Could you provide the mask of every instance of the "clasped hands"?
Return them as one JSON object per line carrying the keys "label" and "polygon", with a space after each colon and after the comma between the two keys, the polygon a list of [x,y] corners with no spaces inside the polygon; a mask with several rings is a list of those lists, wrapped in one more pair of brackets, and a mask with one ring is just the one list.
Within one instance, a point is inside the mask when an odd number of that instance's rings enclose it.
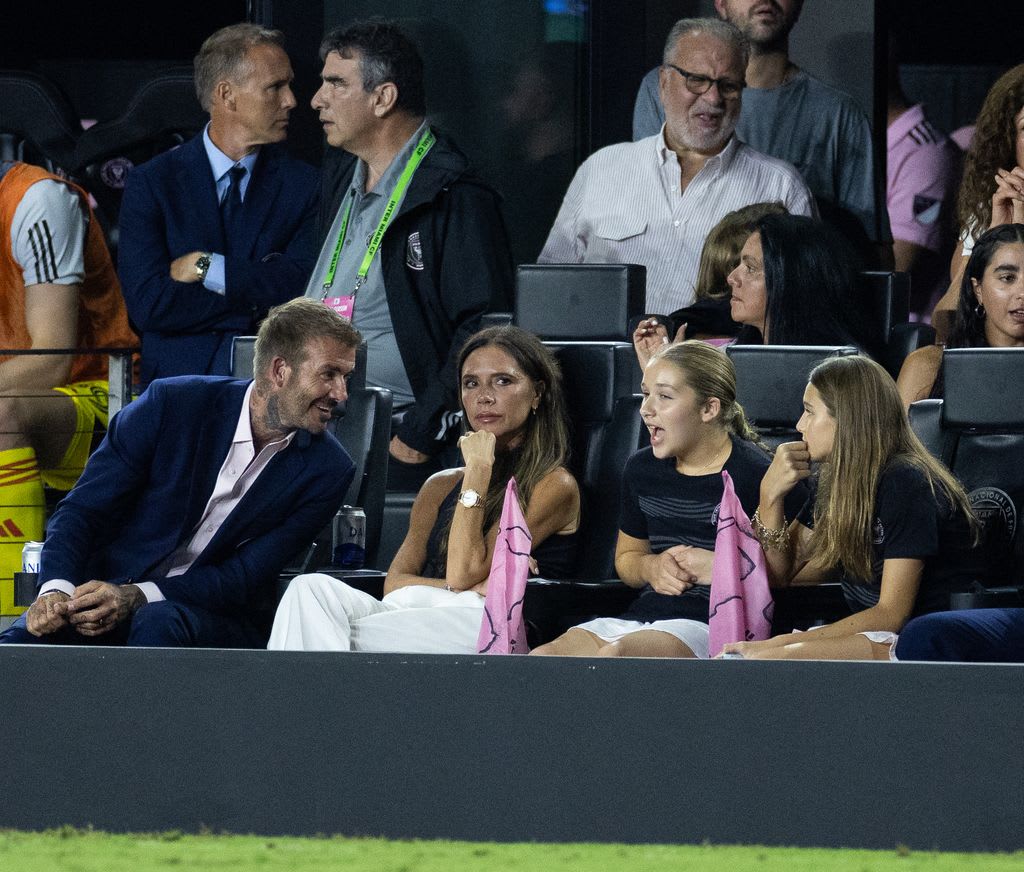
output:
{"label": "clasped hands", "polygon": [[996,189],[991,200],[992,210],[991,227],[1009,223],[1024,223],[1024,169],[1017,166],[1011,170],[998,169],[995,177]]}
{"label": "clasped hands", "polygon": [[60,591],[52,591],[37,599],[26,612],[26,630],[36,636],[48,635],[68,625],[84,636],[97,636],[108,632],[127,619],[146,601],[145,596],[137,586],[131,584],[119,585],[97,580],[92,580],[76,587],[71,597]]}
{"label": "clasped hands", "polygon": [[676,545],[650,557],[654,565],[654,570],[649,577],[649,583],[656,592],[667,595],[679,595],[695,585],[699,584],[710,585],[713,552],[706,549],[685,545]]}

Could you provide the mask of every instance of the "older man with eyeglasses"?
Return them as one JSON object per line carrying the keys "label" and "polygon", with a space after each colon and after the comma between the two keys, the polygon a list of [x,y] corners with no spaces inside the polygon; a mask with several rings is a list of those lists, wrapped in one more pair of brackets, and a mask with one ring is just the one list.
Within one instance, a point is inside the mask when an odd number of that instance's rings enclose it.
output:
{"label": "older man with eyeglasses", "polygon": [[734,25],[710,17],[678,20],[669,35],[659,76],[659,91],[665,110],[665,124],[657,134],[633,143],[621,143],[599,150],[582,164],[574,177],[539,259],[541,263],[640,263],[647,267],[647,311],[667,313],[689,304],[693,298],[701,250],[708,232],[729,212],[756,202],[781,201],[792,214],[814,215],[813,197],[794,166],[751,149],[733,136],[740,110],[750,43]]}

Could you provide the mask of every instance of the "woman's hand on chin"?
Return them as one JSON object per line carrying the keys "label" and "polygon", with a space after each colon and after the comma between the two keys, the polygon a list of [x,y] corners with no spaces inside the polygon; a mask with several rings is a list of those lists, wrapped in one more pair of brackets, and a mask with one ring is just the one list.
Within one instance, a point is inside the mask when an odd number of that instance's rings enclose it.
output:
{"label": "woman's hand on chin", "polygon": [[466,466],[485,466],[490,467],[494,464],[496,439],[493,433],[485,430],[476,430],[463,435],[459,440],[458,444]]}
{"label": "woman's hand on chin", "polygon": [[772,462],[765,474],[761,484],[761,497],[775,503],[785,498],[798,482],[810,476],[810,456],[807,444],[802,441],[781,443],[776,449]]}

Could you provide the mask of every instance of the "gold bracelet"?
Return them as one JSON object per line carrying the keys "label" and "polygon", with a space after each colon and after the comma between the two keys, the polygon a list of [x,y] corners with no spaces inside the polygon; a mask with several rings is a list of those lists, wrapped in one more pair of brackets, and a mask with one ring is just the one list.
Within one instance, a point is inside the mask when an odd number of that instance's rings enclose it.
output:
{"label": "gold bracelet", "polygon": [[751,518],[751,522],[755,535],[764,548],[778,551],[782,553],[788,553],[791,548],[791,541],[789,533],[788,524],[784,518],[782,527],[775,529],[771,529],[765,526],[761,520],[758,509]]}

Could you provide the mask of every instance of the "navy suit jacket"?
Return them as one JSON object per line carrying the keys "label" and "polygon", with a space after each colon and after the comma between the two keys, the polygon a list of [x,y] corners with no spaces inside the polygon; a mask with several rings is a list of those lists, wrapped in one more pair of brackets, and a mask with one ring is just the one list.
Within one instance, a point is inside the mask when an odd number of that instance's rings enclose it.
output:
{"label": "navy suit jacket", "polygon": [[302,295],[315,262],[315,224],[318,207],[318,174],[311,166],[286,156],[282,146],[262,146],[242,206],[240,239],[234,239],[225,262],[226,294],[209,291],[200,283],[177,283],[168,275],[171,261],[194,250],[225,254],[225,242],[215,184],[201,134],[178,148],[158,155],[130,172],[120,211],[118,269],[129,316],[142,339],[141,384],[156,378],[187,374],[230,374],[231,341],[235,335],[251,334],[270,307]]}
{"label": "navy suit jacket", "polygon": [[111,420],[106,437],[91,457],[78,483],[58,507],[50,521],[41,559],[40,586],[50,579],[65,579],[76,585],[95,578],[119,584],[152,580],[168,600],[201,607],[222,615],[259,618],[272,604],[276,581],[285,563],[315,538],[341,504],[353,475],[353,462],[333,436],[299,430],[287,448],[274,456],[187,572],[172,578],[152,578],[150,574],[180,545],[189,539],[201,518],[234,434],[248,381],[199,376],[158,380]]}

